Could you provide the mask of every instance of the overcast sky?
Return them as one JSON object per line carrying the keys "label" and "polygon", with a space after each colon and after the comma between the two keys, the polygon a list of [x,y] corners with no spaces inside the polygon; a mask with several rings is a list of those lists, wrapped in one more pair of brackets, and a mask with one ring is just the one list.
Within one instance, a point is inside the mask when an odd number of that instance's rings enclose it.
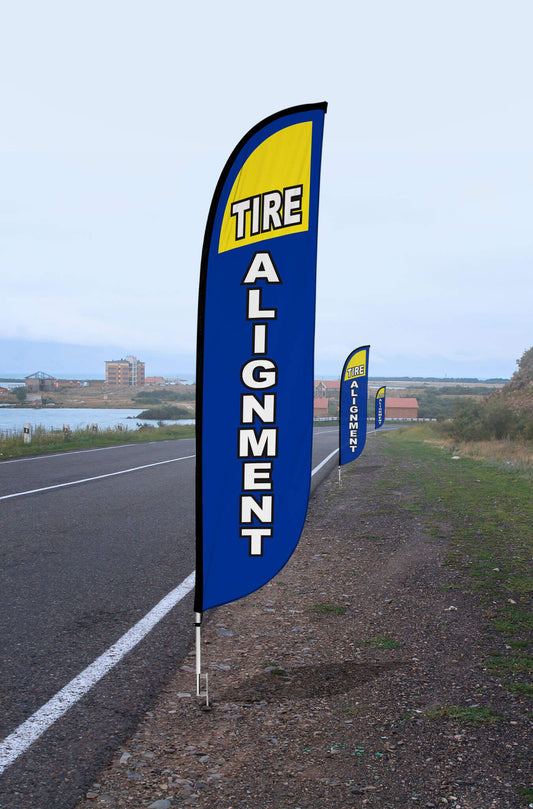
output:
{"label": "overcast sky", "polygon": [[533,256],[533,7],[531,0],[477,1],[385,0],[381,2],[293,0],[203,2],[112,0],[86,2],[21,0],[3,6],[0,40],[0,264],[2,287],[0,338],[108,347],[139,356],[152,352],[194,359],[199,265],[206,218],[217,179],[234,146],[255,123],[278,110],[304,103],[327,101],[322,168],[317,293],[316,376],[340,373],[346,355],[358,345],[371,344],[370,375],[511,376],[523,351],[532,346]]}

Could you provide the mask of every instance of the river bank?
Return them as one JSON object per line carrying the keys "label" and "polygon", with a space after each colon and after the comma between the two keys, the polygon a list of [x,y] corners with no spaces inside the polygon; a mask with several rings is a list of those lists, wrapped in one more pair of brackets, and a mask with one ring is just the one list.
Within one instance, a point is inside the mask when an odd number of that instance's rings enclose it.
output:
{"label": "river bank", "polygon": [[[66,425],[72,430],[90,428],[96,425],[98,429],[116,429],[120,427],[125,430],[136,430],[143,423],[156,425],[154,421],[141,417],[142,407],[136,409],[90,408],[17,408],[1,407],[0,412],[0,433],[22,431],[26,423],[30,424],[33,429],[40,427],[51,430],[61,429]],[[194,424],[194,419],[168,419],[161,421],[165,423],[186,424]]]}
{"label": "river bank", "polygon": [[118,428],[120,424],[123,429],[138,429],[136,420],[142,408],[136,409],[121,409],[109,408],[105,409],[91,408],[50,408],[0,407],[0,433],[22,432],[25,424],[30,424],[33,432],[38,427],[51,430],[62,429],[65,424],[70,430],[83,429],[96,424],[99,429],[111,429]]}

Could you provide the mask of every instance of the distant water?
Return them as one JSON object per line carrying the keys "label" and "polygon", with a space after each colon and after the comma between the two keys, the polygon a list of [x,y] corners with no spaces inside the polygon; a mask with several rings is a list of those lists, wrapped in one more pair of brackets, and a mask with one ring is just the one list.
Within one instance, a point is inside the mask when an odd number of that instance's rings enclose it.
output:
{"label": "distant water", "polygon": [[[124,429],[137,430],[140,424],[147,424],[154,425],[158,422],[139,418],[138,414],[143,410],[121,409],[60,408],[22,408],[0,407],[0,432],[12,431],[21,432],[25,423],[29,423],[33,429],[38,426],[48,429],[62,429],[64,425],[68,425],[72,430],[90,427],[96,423],[99,429],[117,428],[120,423]],[[195,424],[194,419],[181,419],[179,420],[165,420],[164,424]]]}

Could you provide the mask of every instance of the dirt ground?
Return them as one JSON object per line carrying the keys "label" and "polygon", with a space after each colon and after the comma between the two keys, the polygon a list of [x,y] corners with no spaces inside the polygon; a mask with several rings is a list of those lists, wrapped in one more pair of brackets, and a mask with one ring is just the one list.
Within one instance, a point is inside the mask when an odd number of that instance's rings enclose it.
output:
{"label": "dirt ground", "polygon": [[471,592],[465,575],[446,565],[446,525],[434,537],[425,528],[423,514],[404,511],[403,504],[413,496],[404,482],[407,469],[396,466],[384,450],[382,436],[370,437],[363,455],[344,469],[340,488],[335,471],[312,498],[302,539],[287,567],[261,591],[209,614],[203,628],[203,660],[210,679],[211,710],[204,710],[194,696],[194,649],[136,733],[88,793],[78,809],[134,807],[216,809],[402,809],[414,807],[453,807],[457,809],[516,809],[533,805],[531,774],[531,700],[508,692],[484,666],[489,653],[503,649],[505,640],[495,634],[485,605]]}

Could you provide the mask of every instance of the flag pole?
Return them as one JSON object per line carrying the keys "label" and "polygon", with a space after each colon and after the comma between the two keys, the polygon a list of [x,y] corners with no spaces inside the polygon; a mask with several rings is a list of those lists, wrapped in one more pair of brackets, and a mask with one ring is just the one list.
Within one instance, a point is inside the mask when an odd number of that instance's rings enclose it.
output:
{"label": "flag pole", "polygon": [[[202,612],[195,612],[196,645],[196,697],[205,697],[205,706],[209,708],[208,679],[208,673],[202,674],[201,671],[201,636]],[[205,688],[203,692],[201,688],[202,680],[204,680]]]}

